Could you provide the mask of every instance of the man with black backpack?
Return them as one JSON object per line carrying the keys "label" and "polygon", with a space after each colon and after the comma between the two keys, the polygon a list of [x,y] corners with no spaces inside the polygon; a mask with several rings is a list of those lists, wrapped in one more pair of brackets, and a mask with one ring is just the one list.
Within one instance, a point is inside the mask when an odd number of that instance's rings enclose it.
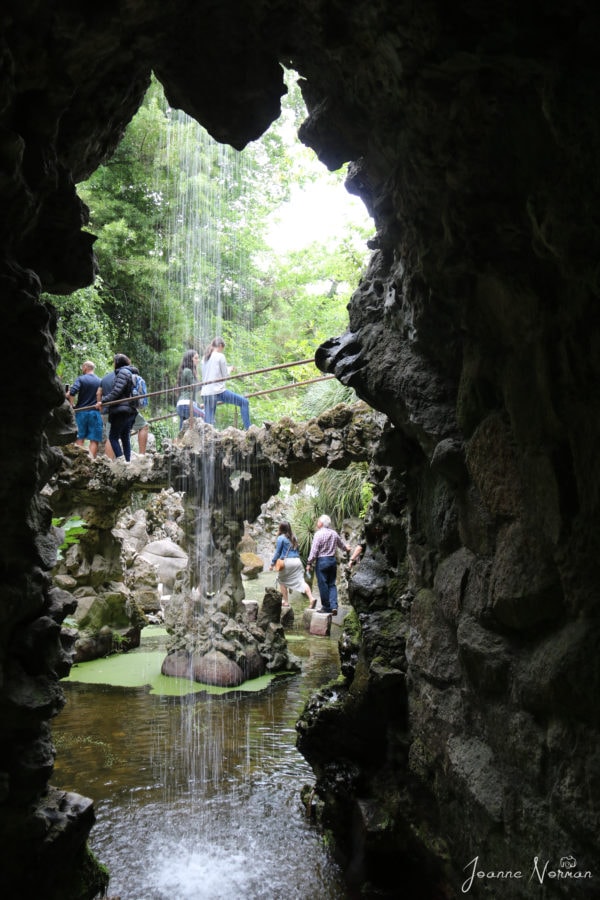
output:
{"label": "man with black backpack", "polygon": [[131,370],[133,375],[133,397],[137,398],[137,405],[136,414],[131,429],[131,435],[137,435],[139,452],[142,456],[146,451],[149,429],[148,424],[139,410],[148,406],[147,388],[146,384],[137,367],[131,366]]}
{"label": "man with black backpack", "polygon": [[111,458],[118,459],[123,456],[126,462],[130,461],[131,452],[130,441],[131,428],[136,415],[137,403],[133,398],[133,376],[130,359],[124,354],[118,352],[114,358],[114,379],[112,379],[112,387],[109,388],[109,376],[105,376],[101,383],[97,393],[97,408],[101,410],[102,404],[107,404],[107,410],[109,426],[109,441],[112,453],[106,454]]}
{"label": "man with black backpack", "polygon": [[[128,369],[131,374],[131,398],[129,402],[130,416],[130,434],[137,434],[139,450],[140,454],[145,454],[149,430],[148,424],[139,411],[139,407],[146,407],[148,403],[147,392],[146,384],[138,369],[130,363],[128,358],[123,354],[116,354],[115,359],[115,368],[104,376],[101,380],[101,394],[99,390],[98,399],[106,398],[112,391],[116,377],[116,367],[117,357],[128,360]],[[101,412],[104,425],[104,437],[105,441],[104,452],[109,459],[114,459],[115,455],[110,438],[106,439],[110,428],[110,407],[104,407]]]}

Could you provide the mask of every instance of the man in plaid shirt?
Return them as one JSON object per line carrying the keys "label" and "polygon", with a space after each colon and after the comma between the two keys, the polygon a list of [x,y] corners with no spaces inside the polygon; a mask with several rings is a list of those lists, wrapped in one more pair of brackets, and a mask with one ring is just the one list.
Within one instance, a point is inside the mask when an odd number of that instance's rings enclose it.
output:
{"label": "man in plaid shirt", "polygon": [[331,526],[331,518],[327,515],[321,515],[317,522],[317,531],[314,536],[307,564],[307,576],[314,564],[323,612],[337,613],[338,599],[336,582],[337,570],[337,562],[336,551],[338,547],[348,553],[351,548]]}

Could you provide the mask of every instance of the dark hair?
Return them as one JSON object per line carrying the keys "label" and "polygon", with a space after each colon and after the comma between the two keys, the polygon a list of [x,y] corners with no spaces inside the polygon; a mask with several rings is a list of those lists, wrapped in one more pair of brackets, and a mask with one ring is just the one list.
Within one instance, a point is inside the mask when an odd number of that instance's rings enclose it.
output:
{"label": "dark hair", "polygon": [[198,352],[193,349],[187,349],[184,354],[177,373],[177,385],[181,387],[181,379],[183,370],[187,368],[192,371],[194,378],[197,378],[197,367],[194,358]]}
{"label": "dark hair", "polygon": [[298,549],[298,542],[296,537],[293,533],[290,524],[286,521],[280,522],[278,534],[287,537],[291,544],[292,549]]}
{"label": "dark hair", "polygon": [[126,365],[130,365],[130,361],[129,357],[122,353],[117,353],[114,357],[114,369],[116,370]]}
{"label": "dark hair", "polygon": [[216,336],[211,342],[208,346],[206,350],[203,358],[205,362],[209,359],[215,349],[219,347],[224,347],[225,343],[224,339],[220,336]]}

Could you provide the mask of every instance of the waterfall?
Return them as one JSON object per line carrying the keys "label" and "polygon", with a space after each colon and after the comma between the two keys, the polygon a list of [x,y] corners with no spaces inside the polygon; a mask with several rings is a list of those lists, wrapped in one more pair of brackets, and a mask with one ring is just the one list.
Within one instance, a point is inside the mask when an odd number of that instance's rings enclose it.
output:
{"label": "waterfall", "polygon": [[167,262],[166,290],[171,298],[176,298],[193,328],[183,337],[201,352],[214,336],[221,333],[224,321],[233,321],[237,329],[250,330],[252,326],[252,286],[248,268],[248,257],[241,247],[241,238],[248,224],[244,219],[247,198],[245,192],[251,169],[248,151],[241,152],[215,141],[200,124],[180,110],[166,107],[167,122],[165,133],[165,158],[171,184],[169,194],[177,199],[170,212],[168,233],[164,237],[164,255]]}

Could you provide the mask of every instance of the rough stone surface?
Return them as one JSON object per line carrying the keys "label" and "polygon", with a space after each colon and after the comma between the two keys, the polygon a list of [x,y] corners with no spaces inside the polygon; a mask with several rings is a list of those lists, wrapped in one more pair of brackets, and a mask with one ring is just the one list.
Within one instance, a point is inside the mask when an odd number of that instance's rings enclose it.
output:
{"label": "rough stone surface", "polygon": [[145,545],[140,552],[139,556],[156,567],[157,577],[167,590],[172,590],[178,573],[187,567],[188,559],[187,554],[179,546],[169,539],[162,539]]}
{"label": "rough stone surface", "polygon": [[243,567],[242,571],[242,575],[250,579],[256,578],[264,569],[264,564],[263,559],[256,554],[248,551],[240,553],[240,558]]}
{"label": "rough stone surface", "polygon": [[320,636],[329,636],[331,629],[331,622],[332,618],[331,614],[312,612],[310,617],[309,630],[310,634]]}
{"label": "rough stone surface", "polygon": [[204,654],[192,654],[191,661],[191,666],[194,680],[205,684],[223,687],[232,687],[240,685],[244,679],[244,674],[240,666],[220,651],[214,650]]}
{"label": "rough stone surface", "polygon": [[[78,880],[93,816],[88,802],[69,793],[57,802],[69,832],[56,841],[57,804],[48,800],[54,753],[47,724],[65,702],[58,681],[72,661],[72,636],[61,624],[73,611],[69,584],[51,585],[55,541],[44,486],[61,467],[61,451],[75,434],[56,372],[54,311],[40,302],[40,290],[64,294],[94,279],[93,236],[83,231],[88,215],[74,187],[112,153],[155,71],[172,104],[197,117],[213,135],[241,149],[277,116],[284,63],[300,73],[309,114],[300,136],[331,169],[349,160],[348,188],[363,198],[374,219],[373,257],[349,305],[348,329],[319,348],[315,359],[388,419],[374,446],[355,416],[348,416],[346,451],[327,445],[317,423],[296,436],[284,422],[267,436],[281,473],[303,477],[325,463],[342,466],[368,448],[375,495],[367,517],[367,550],[349,585],[354,611],[344,657],[344,684],[318,693],[299,721],[299,745],[316,772],[315,803],[358,892],[395,896],[384,873],[400,868],[406,896],[429,898],[458,896],[467,862],[478,855],[486,871],[528,868],[539,849],[556,869],[565,852],[598,879],[598,729],[600,536],[598,267],[599,23],[596,3],[548,1],[542,8],[498,2],[373,0],[269,0],[265,3],[120,0],[105,6],[25,0],[1,12],[0,163],[0,291],[4,336],[1,535],[0,828],[3,849],[2,896],[95,897],[106,887],[101,871],[93,868],[84,887]],[[140,471],[117,486],[105,479],[105,506],[98,509],[98,534],[113,527],[111,501],[158,475]],[[120,570],[118,545],[89,547],[87,579],[96,590],[100,556]],[[214,604],[222,616],[238,610],[237,571]],[[265,634],[274,666],[284,658],[281,625],[271,621]],[[224,515],[218,527],[235,548],[243,534],[236,516]],[[257,500],[242,483],[235,512],[251,520]],[[531,896],[525,879],[502,884],[507,900]],[[227,559],[222,552],[201,566],[219,584]],[[558,878],[544,884],[548,898],[571,896]],[[240,437],[230,456],[256,448],[252,432]],[[203,526],[200,496],[185,530]],[[578,883],[577,896],[592,898],[598,890],[594,881]],[[175,487],[187,492],[189,469]],[[80,478],[81,503],[90,487]],[[343,427],[332,410],[330,427]]]}

